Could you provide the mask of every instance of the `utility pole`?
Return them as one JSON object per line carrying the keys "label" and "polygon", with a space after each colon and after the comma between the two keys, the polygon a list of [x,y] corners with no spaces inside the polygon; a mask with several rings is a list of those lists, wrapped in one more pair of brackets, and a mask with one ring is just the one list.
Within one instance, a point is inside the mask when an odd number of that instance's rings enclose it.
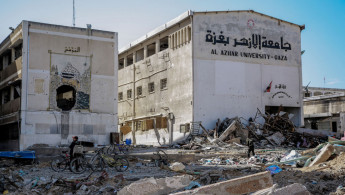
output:
{"label": "utility pole", "polygon": [[73,27],[75,27],[75,0],[73,0]]}

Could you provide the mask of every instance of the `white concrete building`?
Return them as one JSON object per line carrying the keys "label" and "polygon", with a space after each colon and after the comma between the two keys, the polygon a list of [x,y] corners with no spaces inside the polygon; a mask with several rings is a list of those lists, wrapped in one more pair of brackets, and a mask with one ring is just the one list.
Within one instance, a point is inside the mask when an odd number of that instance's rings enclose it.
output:
{"label": "white concrete building", "polygon": [[53,145],[66,144],[72,140],[71,136],[78,135],[82,141],[89,141],[99,144],[109,144],[110,132],[117,132],[117,50],[117,33],[97,30],[89,28],[78,28],[24,21],[0,44],[0,92],[1,96],[0,109],[0,150],[22,150],[34,144],[46,144]]}
{"label": "white concrete building", "polygon": [[298,126],[302,124],[303,113],[302,106],[301,31],[304,27],[253,11],[244,11],[186,12],[174,19],[148,33],[119,51],[119,78],[118,85],[119,107],[118,112],[123,138],[132,138],[136,144],[150,144],[154,145],[171,143],[185,138],[193,128],[193,122],[201,122],[207,129],[213,129],[218,118],[233,117],[237,116],[247,118],[254,117],[258,108],[263,112],[276,112],[281,104],[285,111],[295,114],[293,121]]}

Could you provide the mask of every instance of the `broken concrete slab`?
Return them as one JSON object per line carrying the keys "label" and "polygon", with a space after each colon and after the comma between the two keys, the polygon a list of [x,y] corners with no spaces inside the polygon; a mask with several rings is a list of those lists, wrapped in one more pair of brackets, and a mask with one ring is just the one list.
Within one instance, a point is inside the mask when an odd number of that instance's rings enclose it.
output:
{"label": "broken concrete slab", "polygon": [[336,145],[332,145],[334,146],[334,153],[338,155],[342,152],[345,152],[345,146]]}
{"label": "broken concrete slab", "polygon": [[311,194],[304,185],[297,183],[295,183],[281,188],[277,188],[277,184],[276,183],[273,187],[261,190],[252,194],[253,195],[311,195]]}
{"label": "broken concrete slab", "polygon": [[236,130],[236,126],[237,128],[236,124],[237,122],[235,119],[228,127],[221,135],[217,140],[222,141],[224,141],[229,135],[231,133],[235,130]]}
{"label": "broken concrete slab", "polygon": [[326,146],[322,148],[320,152],[316,157],[311,163],[309,166],[310,167],[326,161],[328,160],[328,159],[332,154],[334,150],[334,146],[330,144],[327,144]]}
{"label": "broken concrete slab", "polygon": [[162,178],[158,179],[152,178],[154,177],[142,179],[131,184],[125,187],[118,192],[118,195],[156,195],[167,194],[173,191],[181,189],[189,185],[193,178],[192,176],[188,175],[181,175],[183,176],[178,176]]}
{"label": "broken concrete slab", "polygon": [[201,194],[226,195],[234,195],[245,194],[253,192],[273,186],[273,181],[270,172],[262,172],[255,174],[251,175],[230,180],[209,185],[203,186],[194,190],[190,190],[177,193],[173,194],[176,195],[199,194]]}
{"label": "broken concrete slab", "polygon": [[285,138],[283,134],[279,132],[277,132],[272,135],[266,138],[270,141],[273,142],[277,145],[280,146],[285,140]]}

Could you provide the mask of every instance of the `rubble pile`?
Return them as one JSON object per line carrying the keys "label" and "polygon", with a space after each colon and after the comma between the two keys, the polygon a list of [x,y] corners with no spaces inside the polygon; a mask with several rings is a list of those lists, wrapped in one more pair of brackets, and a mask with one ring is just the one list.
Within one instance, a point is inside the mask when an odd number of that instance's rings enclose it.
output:
{"label": "rubble pile", "polygon": [[[270,148],[279,147],[312,148],[327,141],[327,135],[313,135],[306,132],[297,131],[296,128],[291,120],[294,116],[294,115],[279,110],[276,114],[263,114],[258,110],[254,119],[250,118],[247,120],[241,117],[225,118],[222,122],[219,118],[214,129],[208,130],[201,124],[200,125],[202,132],[200,135],[190,135],[187,139],[171,146],[174,148],[180,148],[190,150],[221,150],[225,148],[230,148],[234,146],[241,146],[245,145],[248,137],[254,141],[256,148]],[[263,125],[257,121],[264,121]]]}

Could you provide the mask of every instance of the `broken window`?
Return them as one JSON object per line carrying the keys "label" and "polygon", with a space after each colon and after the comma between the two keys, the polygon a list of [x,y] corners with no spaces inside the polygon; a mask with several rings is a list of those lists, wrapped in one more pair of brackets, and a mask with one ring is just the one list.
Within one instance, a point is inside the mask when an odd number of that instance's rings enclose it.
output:
{"label": "broken window", "polygon": [[167,78],[163,78],[165,79],[161,79],[160,82],[160,89],[162,90],[167,88]]}
{"label": "broken window", "polygon": [[138,86],[137,89],[137,96],[141,96],[142,94],[142,86]]}
{"label": "broken window", "polygon": [[165,37],[161,39],[160,40],[160,51],[162,51],[168,48],[169,46],[169,39],[167,35],[166,37]]}
{"label": "broken window", "polygon": [[21,90],[21,86],[19,82],[18,84],[14,85],[14,99],[16,99],[20,97]]}
{"label": "broken window", "polygon": [[131,54],[127,56],[127,66],[134,64],[133,63],[133,54]]}
{"label": "broken window", "polygon": [[16,47],[14,48],[15,50],[15,60],[22,56],[22,43],[20,44]]}
{"label": "broken window", "polygon": [[140,49],[137,51],[136,52],[136,62],[137,62],[144,59],[144,48]]}
{"label": "broken window", "polygon": [[121,93],[118,93],[118,97],[119,101],[122,101],[123,99],[123,92],[119,92]]}
{"label": "broken window", "polygon": [[310,93],[304,93],[304,97],[310,97]]}
{"label": "broken window", "polygon": [[153,43],[147,46],[147,57],[148,57],[156,53],[155,50],[155,43]]}
{"label": "broken window", "polygon": [[64,85],[63,85],[56,89],[57,95],[56,94],[57,107],[58,107],[64,111],[66,111],[71,110],[74,106],[76,102],[76,91],[72,86]]}
{"label": "broken window", "polygon": [[148,84],[148,91],[149,93],[153,93],[155,91],[154,86],[154,82],[152,82]]}
{"label": "broken window", "polygon": [[143,121],[137,121],[136,124],[136,130],[138,131],[143,130]]}
{"label": "broken window", "polygon": [[131,99],[132,97],[132,89],[128,89],[130,90],[127,90],[127,99]]}
{"label": "broken window", "polygon": [[124,68],[124,58],[120,59],[119,58],[118,68],[119,70]]}

